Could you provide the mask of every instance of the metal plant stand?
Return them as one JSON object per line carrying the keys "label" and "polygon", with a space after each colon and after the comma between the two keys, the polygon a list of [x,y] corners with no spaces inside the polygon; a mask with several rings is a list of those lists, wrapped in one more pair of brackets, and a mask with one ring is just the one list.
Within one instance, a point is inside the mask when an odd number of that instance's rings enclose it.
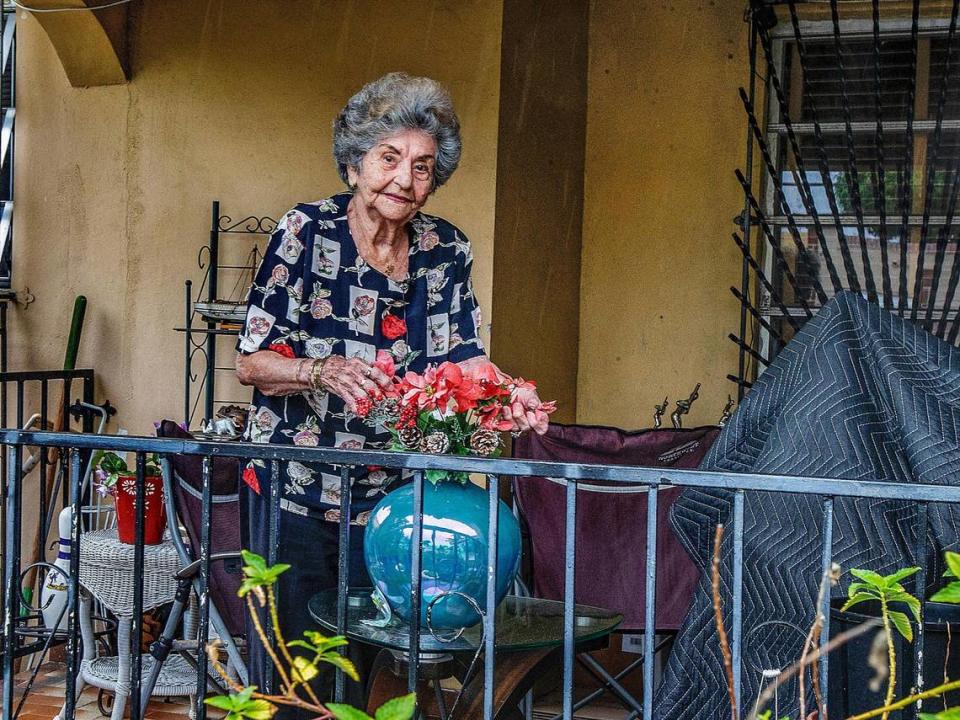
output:
{"label": "metal plant stand", "polygon": [[[232,341],[239,333],[249,283],[259,263],[261,252],[260,243],[268,239],[278,222],[269,216],[248,216],[235,222],[231,216],[222,214],[219,201],[213,201],[208,242],[199,250],[198,265],[204,272],[200,287],[194,292],[192,280],[185,281],[185,325],[173,329],[184,334],[184,421],[191,427],[197,419],[197,410],[202,408],[201,421],[213,420],[216,406],[233,403],[245,405],[247,401],[227,400],[217,396],[216,377],[218,372],[234,373],[232,365],[217,366],[218,337],[227,336]],[[254,241],[243,261],[225,260],[222,239]],[[224,288],[224,272],[233,273],[233,286]],[[199,372],[193,370],[194,361],[199,358]],[[231,299],[223,300],[225,292]]]}

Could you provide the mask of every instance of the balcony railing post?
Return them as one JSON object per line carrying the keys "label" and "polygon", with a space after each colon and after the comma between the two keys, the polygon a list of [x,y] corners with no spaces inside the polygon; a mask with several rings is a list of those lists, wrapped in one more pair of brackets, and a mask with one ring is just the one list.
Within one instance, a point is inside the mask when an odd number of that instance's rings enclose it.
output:
{"label": "balcony railing post", "polygon": [[210,575],[212,516],[212,482],[211,478],[212,464],[210,456],[204,456],[202,462],[201,538],[200,547],[200,584],[199,607],[200,618],[199,627],[199,647],[197,657],[197,720],[206,720],[206,706],[203,700],[206,691],[208,662],[206,648],[209,637],[210,593],[209,587]]}
{"label": "balcony railing post", "polygon": [[[280,512],[280,490],[279,463],[274,459],[270,464],[270,498],[268,514],[268,541],[267,564],[271,566],[278,562],[279,526],[281,521]],[[275,690],[275,668],[271,653],[266,653],[264,679],[268,694],[273,694]],[[267,622],[265,632],[269,643],[273,646],[275,639],[272,623]]]}
{"label": "balcony railing post", "polygon": [[[350,468],[345,465],[341,467],[339,537],[338,592],[337,619],[337,634],[343,636],[347,633],[348,594],[350,578],[350,544],[351,502]],[[335,678],[335,700],[339,703],[343,703],[345,676],[342,670],[337,667]],[[346,653],[346,648],[338,648],[342,655]]]}
{"label": "balcony railing post", "polygon": [[[830,604],[831,598],[829,574],[832,570],[833,520],[834,502],[832,497],[824,497],[823,502],[823,536],[822,559],[822,576],[821,581],[826,583],[823,595],[823,603],[819,610],[822,614],[822,628],[819,642],[821,647],[825,646],[829,641],[830,635]],[[828,713],[829,654],[824,654],[819,660],[820,684],[824,713]]]}
{"label": "balcony railing post", "polygon": [[658,504],[658,486],[653,485],[648,487],[647,498],[646,560],[645,589],[644,652],[643,689],[643,717],[651,719],[653,711],[654,657],[656,622],[656,580],[657,558]]}
{"label": "balcony railing post", "polygon": [[5,502],[6,523],[5,528],[4,559],[4,584],[5,590],[4,625],[3,690],[2,709],[3,719],[12,718],[14,685],[14,658],[16,647],[16,624],[19,613],[20,598],[19,593],[21,516],[20,511],[21,487],[22,445],[16,444],[8,447],[7,458],[7,492]]}
{"label": "balcony railing post", "polygon": [[488,521],[488,550],[486,596],[486,611],[483,619],[484,629],[484,720],[493,720],[494,714],[496,624],[495,620],[496,610],[496,590],[498,547],[499,480],[496,475],[487,475],[488,485],[489,512]]}
{"label": "balcony railing post", "polygon": [[[134,564],[134,603],[132,619],[119,618],[117,622],[132,622],[131,645],[132,643],[131,674],[129,689],[131,703],[131,720],[141,720],[143,712],[141,692],[143,661],[142,650],[143,628],[142,624],[144,584],[144,534],[146,493],[145,489],[146,461],[145,453],[141,451],[136,453],[136,468],[135,473],[136,487]],[[118,683],[122,683],[126,679],[118,678]],[[120,652],[124,652],[127,648],[120,648]]]}
{"label": "balcony railing post", "polygon": [[573,720],[574,704],[573,691],[574,675],[575,635],[576,537],[576,515],[577,485],[574,479],[568,478],[566,482],[565,504],[565,562],[563,609],[564,614],[563,633],[563,714],[564,720]]}
{"label": "balcony railing post", "polygon": [[414,473],[413,480],[413,523],[411,539],[411,586],[410,590],[411,606],[409,651],[408,668],[408,692],[417,692],[420,650],[421,577],[422,550],[424,473],[419,471]]}
{"label": "balcony railing post", "polygon": [[734,496],[733,523],[733,577],[732,598],[733,608],[731,652],[732,657],[734,684],[734,697],[739,717],[742,712],[741,696],[742,674],[742,656],[741,652],[742,644],[743,562],[744,507],[744,490],[737,490]]}
{"label": "balcony railing post", "polygon": [[[922,608],[926,598],[926,578],[928,507],[926,503],[921,503],[917,509],[916,565],[921,569],[915,574],[915,595],[920,601]],[[914,659],[913,686],[918,693],[923,691],[924,687],[923,667],[925,634],[924,629],[924,619],[921,613],[921,622],[917,624],[917,630],[913,644]],[[918,701],[915,708],[918,713],[922,705],[922,701]]]}
{"label": "balcony railing post", "polygon": [[81,457],[78,450],[72,448],[69,453],[70,468],[71,530],[70,573],[68,588],[68,629],[66,693],[65,717],[70,718],[74,715],[76,692],[76,680],[80,665],[80,643],[78,637],[80,631],[79,608],[80,593],[79,589],[80,549],[82,522],[81,510],[82,506],[81,489]]}

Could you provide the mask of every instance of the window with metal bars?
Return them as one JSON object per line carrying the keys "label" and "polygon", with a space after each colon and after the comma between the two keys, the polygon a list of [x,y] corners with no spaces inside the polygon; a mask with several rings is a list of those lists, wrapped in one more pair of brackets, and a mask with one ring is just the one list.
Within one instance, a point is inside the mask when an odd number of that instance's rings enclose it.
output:
{"label": "window with metal bars", "polygon": [[768,35],[759,35],[770,65],[768,79],[781,84],[779,89],[768,83],[767,123],[763,135],[771,158],[762,191],[760,219],[769,223],[760,235],[769,243],[764,269],[774,289],[761,291],[760,309],[770,326],[760,331],[760,358],[770,359],[814,310],[840,289],[852,289],[955,342],[957,309],[960,229],[954,221],[960,151],[960,60],[955,19],[923,18],[911,26],[909,14],[873,26],[869,18],[839,24],[837,34],[831,22],[782,22]]}

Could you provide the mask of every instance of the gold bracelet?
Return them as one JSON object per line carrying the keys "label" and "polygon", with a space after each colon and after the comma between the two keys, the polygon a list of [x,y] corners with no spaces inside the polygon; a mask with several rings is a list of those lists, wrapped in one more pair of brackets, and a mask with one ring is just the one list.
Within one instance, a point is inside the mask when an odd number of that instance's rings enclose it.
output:
{"label": "gold bracelet", "polygon": [[315,359],[310,369],[309,378],[311,389],[316,392],[320,392],[323,390],[321,378],[321,374],[326,362],[326,358]]}

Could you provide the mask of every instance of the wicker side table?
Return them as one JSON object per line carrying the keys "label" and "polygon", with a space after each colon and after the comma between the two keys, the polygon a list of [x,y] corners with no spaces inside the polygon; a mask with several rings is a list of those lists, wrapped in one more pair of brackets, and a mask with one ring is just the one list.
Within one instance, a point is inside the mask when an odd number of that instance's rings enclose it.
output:
{"label": "wicker side table", "polygon": [[[131,630],[134,622],[140,623],[140,618],[134,618],[134,546],[119,542],[115,528],[83,533],[80,544],[80,583],[84,589],[80,619],[84,652],[77,688],[78,695],[86,684],[113,691],[115,697],[111,720],[122,720],[131,687]],[[182,568],[174,545],[168,538],[162,544],[145,546],[143,568],[143,610],[147,611],[173,601],[177,585],[174,575]],[[166,661],[152,694],[156,696],[191,696],[196,693],[197,673],[182,657],[175,655]],[[119,655],[115,657],[97,657],[89,607],[94,597],[117,616],[117,638]],[[143,658],[143,677],[147,676],[154,660],[146,654]]]}

